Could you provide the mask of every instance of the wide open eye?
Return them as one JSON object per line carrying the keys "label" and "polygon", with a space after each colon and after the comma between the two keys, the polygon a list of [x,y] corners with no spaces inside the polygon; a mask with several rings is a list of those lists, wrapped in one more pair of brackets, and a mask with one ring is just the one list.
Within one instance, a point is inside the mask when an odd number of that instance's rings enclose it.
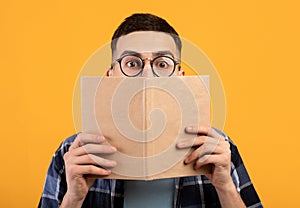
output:
{"label": "wide open eye", "polygon": [[121,65],[123,70],[139,70],[141,69],[143,64],[142,60],[138,57],[134,56],[125,56],[122,60]]}
{"label": "wide open eye", "polygon": [[170,57],[164,56],[160,56],[162,57],[158,57],[153,60],[153,67],[158,70],[173,70],[174,66],[174,62]]}
{"label": "wide open eye", "polygon": [[163,61],[158,63],[157,64],[157,68],[160,69],[168,69],[169,65],[170,66],[167,62]]}
{"label": "wide open eye", "polygon": [[137,68],[139,65],[139,63],[135,61],[129,61],[126,63],[126,67],[133,68]]}

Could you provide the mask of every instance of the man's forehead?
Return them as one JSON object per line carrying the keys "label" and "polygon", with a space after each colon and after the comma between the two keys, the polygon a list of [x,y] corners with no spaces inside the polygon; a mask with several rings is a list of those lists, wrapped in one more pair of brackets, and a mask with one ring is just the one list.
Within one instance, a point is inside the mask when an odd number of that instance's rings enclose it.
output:
{"label": "man's forehead", "polygon": [[171,35],[170,35],[166,33],[153,31],[139,31],[137,32],[130,33],[128,34],[120,37],[117,42],[116,47],[115,54],[114,52],[115,58],[120,57],[123,52],[126,51],[134,51],[140,53],[154,53],[158,51],[168,51],[172,52],[175,56],[179,56],[175,42]]}

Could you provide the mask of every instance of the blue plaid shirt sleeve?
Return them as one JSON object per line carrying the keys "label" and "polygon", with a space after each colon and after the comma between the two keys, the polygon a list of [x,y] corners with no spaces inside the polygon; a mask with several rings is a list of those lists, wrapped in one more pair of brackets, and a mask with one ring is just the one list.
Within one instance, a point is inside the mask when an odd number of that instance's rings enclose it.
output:
{"label": "blue plaid shirt sleeve", "polygon": [[237,188],[237,190],[240,194],[240,195],[244,202],[247,207],[263,207],[260,200],[258,195],[251,181],[243,162],[238,151],[237,147],[233,144],[231,140],[229,140],[229,141],[231,145],[231,172],[232,178]]}
{"label": "blue plaid shirt sleeve", "polygon": [[240,194],[240,195],[244,202],[247,207],[263,207],[259,197],[252,183],[239,152],[237,147],[229,137],[221,131],[217,130],[230,144],[231,154],[231,175],[234,183],[237,188],[237,190]]}
{"label": "blue plaid shirt sleeve", "polygon": [[76,135],[74,135],[63,141],[63,142],[59,147],[53,156],[47,173],[43,192],[38,207],[43,208],[52,208],[59,207],[63,198],[65,193],[66,193],[67,189],[66,179],[64,165],[63,156],[68,150],[72,143],[76,137]]}

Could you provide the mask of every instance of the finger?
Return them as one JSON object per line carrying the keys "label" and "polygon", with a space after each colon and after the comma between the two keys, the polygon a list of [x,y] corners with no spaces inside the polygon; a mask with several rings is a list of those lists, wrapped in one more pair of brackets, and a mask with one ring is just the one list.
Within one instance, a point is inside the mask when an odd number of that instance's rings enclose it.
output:
{"label": "finger", "polygon": [[214,138],[218,138],[223,137],[223,136],[219,134],[216,130],[208,126],[196,126],[190,125],[192,126],[188,126],[185,128],[185,132],[189,134],[197,134],[199,136],[209,136]]}
{"label": "finger", "polygon": [[197,143],[197,145],[201,145],[203,144],[202,139],[199,138],[199,139],[196,137],[189,139],[184,139],[180,141],[176,144],[176,147],[180,149],[185,148],[189,148],[195,146]]}
{"label": "finger", "polygon": [[215,130],[216,129],[211,128],[208,133],[207,135],[211,137],[216,138],[220,140],[220,139],[224,139],[225,141],[225,138]]}
{"label": "finger", "polygon": [[199,158],[196,162],[194,166],[194,169],[198,169],[205,165],[210,164],[214,164],[216,166],[222,166],[226,167],[227,163],[227,161],[223,159],[223,157],[219,155],[206,155],[201,158]]}
{"label": "finger", "polygon": [[199,126],[189,125],[191,126],[187,126],[185,129],[185,132],[189,134],[193,134],[206,135],[208,134],[211,128],[208,126]]}
{"label": "finger", "polygon": [[72,150],[72,154],[76,156],[79,156],[87,154],[111,154],[116,152],[117,151],[115,147],[109,145],[99,144],[86,144],[82,146]]}
{"label": "finger", "polygon": [[202,145],[196,149],[189,155],[187,157],[185,160],[185,163],[190,163],[193,161],[206,155],[217,154],[231,154],[230,148],[230,144],[225,139],[223,140],[218,140],[214,138],[209,137],[205,137],[205,141],[203,138],[201,141]]}
{"label": "finger", "polygon": [[[200,168],[205,165],[210,164],[212,164],[212,160],[211,162],[212,158],[211,157],[215,155],[204,155],[203,157],[198,159],[195,163],[194,165],[194,169],[196,170]],[[211,158],[210,159],[210,160],[207,159]]]}
{"label": "finger", "polygon": [[190,155],[188,155],[184,162],[187,164],[188,164],[203,157],[207,155],[217,154],[221,154],[223,151],[221,146],[218,146],[206,144],[202,146],[193,151]]}
{"label": "finger", "polygon": [[75,165],[68,168],[67,171],[69,175],[107,175],[111,174],[111,170],[103,169],[105,168],[98,167],[94,165]]}
{"label": "finger", "polygon": [[96,164],[97,165],[103,167],[113,168],[114,167],[117,165],[117,162],[113,160],[109,160],[98,156],[96,155],[90,155],[90,156],[92,159]]}
{"label": "finger", "polygon": [[200,146],[204,144],[205,143],[211,143],[217,145],[219,141],[218,139],[207,136],[198,136],[193,139],[187,139],[181,140],[181,141],[177,143],[177,147],[180,148],[186,148],[196,146]]}
{"label": "finger", "polygon": [[103,136],[91,134],[83,133],[79,133],[74,141],[70,147],[70,149],[74,149],[84,145],[84,144],[89,143],[95,143],[95,144],[99,143],[99,144],[104,142],[105,140],[105,138]]}
{"label": "finger", "polygon": [[104,158],[94,155],[88,154],[90,155],[85,155],[78,157],[74,158],[74,159],[73,163],[77,165],[94,165],[103,167],[107,167],[111,168],[116,166],[117,165],[116,161],[104,159]]}

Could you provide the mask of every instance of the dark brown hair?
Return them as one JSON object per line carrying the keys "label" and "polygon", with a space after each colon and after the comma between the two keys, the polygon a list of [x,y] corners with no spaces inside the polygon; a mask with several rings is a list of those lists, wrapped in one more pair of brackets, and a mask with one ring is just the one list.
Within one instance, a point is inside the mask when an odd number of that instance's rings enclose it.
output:
{"label": "dark brown hair", "polygon": [[151,31],[164,32],[170,34],[174,40],[176,45],[179,52],[181,52],[182,44],[178,34],[172,26],[167,23],[167,21],[157,16],[151,14],[145,13],[137,13],[128,17],[121,23],[112,36],[111,47],[112,53],[116,49],[116,45],[119,37],[126,35],[132,32],[139,31]]}

